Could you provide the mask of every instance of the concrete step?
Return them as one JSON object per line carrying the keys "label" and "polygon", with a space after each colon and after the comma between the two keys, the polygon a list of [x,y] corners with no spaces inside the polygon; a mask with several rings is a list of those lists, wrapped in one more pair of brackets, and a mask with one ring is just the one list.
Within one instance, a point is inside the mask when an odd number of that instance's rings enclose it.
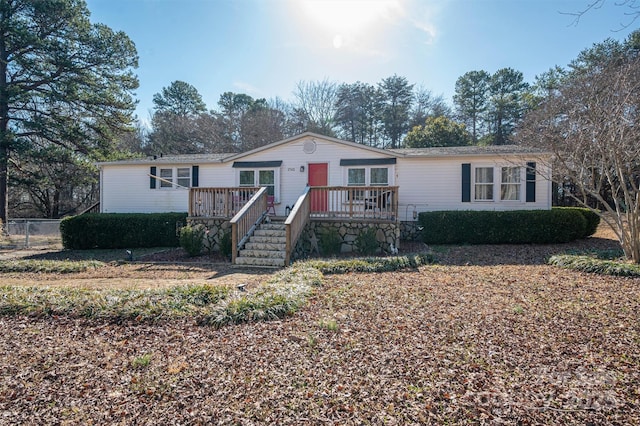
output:
{"label": "concrete step", "polygon": [[284,263],[286,244],[286,228],[283,222],[272,222],[270,223],[263,223],[254,232],[250,237],[243,249],[239,251],[239,255],[236,259],[235,265],[259,267],[272,267],[277,268],[285,266]]}
{"label": "concrete step", "polygon": [[285,251],[273,250],[252,250],[244,249],[239,251],[239,255],[242,257],[268,258],[285,258]]}
{"label": "concrete step", "polygon": [[256,236],[269,236],[286,237],[286,234],[284,230],[276,229],[256,229],[253,235]]}
{"label": "concrete step", "polygon": [[262,223],[259,227],[259,229],[266,230],[278,230],[285,231],[286,228],[283,222],[272,222],[270,223]]}
{"label": "concrete step", "polygon": [[284,258],[266,258],[248,257],[240,256],[236,258],[236,265],[250,266],[259,267],[284,267]]}
{"label": "concrete step", "polygon": [[286,249],[286,243],[259,242],[250,241],[244,245],[244,249],[251,250],[274,250],[281,251]]}
{"label": "concrete step", "polygon": [[286,236],[258,236],[254,235],[250,237],[249,242],[252,243],[261,243],[282,244],[286,244]]}

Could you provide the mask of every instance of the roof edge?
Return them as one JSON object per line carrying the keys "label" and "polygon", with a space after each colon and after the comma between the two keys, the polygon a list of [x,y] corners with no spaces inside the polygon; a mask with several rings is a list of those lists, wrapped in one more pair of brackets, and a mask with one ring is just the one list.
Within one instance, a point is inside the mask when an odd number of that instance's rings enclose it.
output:
{"label": "roof edge", "polygon": [[226,162],[232,161],[273,148],[296,141],[297,140],[309,137],[316,139],[322,139],[327,141],[361,149],[390,157],[404,156],[404,154],[398,153],[383,149],[372,147],[358,143],[344,140],[319,134],[312,132],[305,132],[300,134],[262,146],[246,152],[236,154],[221,161]]}

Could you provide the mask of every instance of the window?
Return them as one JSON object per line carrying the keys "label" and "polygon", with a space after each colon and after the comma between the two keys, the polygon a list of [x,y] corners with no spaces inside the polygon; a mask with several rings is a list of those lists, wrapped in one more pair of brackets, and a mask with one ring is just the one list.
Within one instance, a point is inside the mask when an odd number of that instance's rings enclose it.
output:
{"label": "window", "polygon": [[163,188],[172,188],[173,186],[173,169],[169,168],[161,168],[160,171],[160,178],[162,178],[160,181],[160,187]]}
{"label": "window", "polygon": [[385,167],[384,168],[374,167],[369,167],[365,168],[347,168],[347,186],[387,186],[390,184],[389,179],[389,168]]}
{"label": "window", "polygon": [[239,171],[239,187],[267,187],[267,194],[274,197],[277,202],[279,196],[278,191],[278,186],[276,183],[278,179],[278,169],[244,169]]}
{"label": "window", "polygon": [[274,170],[260,170],[258,174],[259,177],[258,186],[263,187],[267,186],[268,195],[275,196],[275,174]]}
{"label": "window", "polygon": [[[347,168],[347,186],[389,186],[389,167],[364,167],[362,168]],[[364,191],[356,191],[353,198],[357,200],[362,200],[368,196]]]}
{"label": "window", "polygon": [[388,186],[389,183],[388,178],[388,168],[371,168],[371,175],[370,182],[372,186]]}
{"label": "window", "polygon": [[501,172],[501,200],[515,201],[520,200],[521,176],[521,171],[520,167],[502,167]]}
{"label": "window", "polygon": [[158,176],[162,179],[159,180],[160,184],[160,188],[172,188],[176,189],[182,187],[189,188],[191,185],[191,167],[179,167],[177,168],[161,168]]}
{"label": "window", "polygon": [[489,201],[493,200],[493,167],[476,167],[475,170],[475,200],[482,201]]}
{"label": "window", "polygon": [[[347,186],[365,186],[366,178],[366,170],[363,168],[349,168],[348,171],[348,175]],[[364,191],[358,190],[349,191],[348,197],[351,197],[351,193],[353,193],[353,200],[362,200],[365,196]]]}
{"label": "window", "polygon": [[185,168],[178,168],[177,171],[177,184],[183,187],[189,188],[191,183],[191,170],[190,166]]}
{"label": "window", "polygon": [[255,171],[251,170],[242,170],[239,172],[240,182],[239,186],[247,186],[252,187],[256,186],[255,179]]}
{"label": "window", "polygon": [[349,168],[348,171],[348,183],[347,181],[348,186],[365,186],[365,181],[366,183],[365,176],[366,176],[364,168]]}

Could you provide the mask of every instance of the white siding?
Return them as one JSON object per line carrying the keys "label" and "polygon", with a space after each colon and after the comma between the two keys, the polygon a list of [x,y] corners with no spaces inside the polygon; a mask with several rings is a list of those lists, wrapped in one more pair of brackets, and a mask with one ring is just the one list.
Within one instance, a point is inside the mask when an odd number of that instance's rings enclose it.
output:
{"label": "white siding", "polygon": [[[150,189],[150,179],[148,175],[150,171],[150,165],[137,165],[121,166],[112,165],[104,166],[101,175],[102,179],[101,186],[101,213],[147,213],[170,212],[188,212],[188,190],[179,188],[174,189],[162,188],[157,184],[155,189]],[[172,167],[169,165],[162,165],[162,167]]]}
{"label": "white siding", "polygon": [[234,177],[234,170],[230,167],[232,167],[231,163],[216,163],[214,164],[201,164],[199,167],[199,187],[230,187],[237,186]]}
{"label": "white siding", "polygon": [[[423,158],[397,156],[397,164],[390,165],[389,184],[399,186],[399,220],[413,220],[413,211],[458,210],[492,210],[551,209],[551,183],[545,178],[548,174],[542,162],[532,158],[511,158],[482,156]],[[340,159],[394,158],[363,147],[308,136],[285,143],[248,155],[237,157],[238,162],[282,161],[279,171],[279,202],[276,206],[276,214],[285,215],[285,206],[292,206],[307,186],[309,163],[328,163],[328,186],[346,186],[346,167],[340,166]],[[122,165],[103,165],[101,175],[101,211],[106,212],[186,212],[188,208],[188,190],[182,189],[150,188],[148,175],[151,166],[156,166],[158,174],[161,167],[190,167],[192,164],[166,165],[149,164]],[[536,175],[536,202],[525,203],[525,181],[523,172],[521,201],[478,201],[462,202],[462,163],[471,163],[472,167],[525,165],[527,161],[536,161],[538,169]],[[232,168],[233,160],[225,163],[199,163],[199,187],[234,187],[239,185],[239,168]],[[306,152],[304,147],[310,140],[316,143],[314,152]],[[497,182],[495,190],[499,198],[499,173],[493,177]]]}
{"label": "white siding", "polygon": [[[250,155],[243,157],[237,161],[283,161],[280,170],[280,202],[276,206],[276,215],[284,215],[286,206],[292,207],[304,190],[308,182],[308,171],[310,163],[328,163],[328,186],[346,186],[344,168],[340,166],[340,159],[390,158],[381,154],[360,148],[322,140],[322,139],[309,137],[297,140]],[[316,150],[312,153],[305,153],[304,148],[304,142],[312,139],[316,141]],[[230,186],[238,186],[238,169],[231,169],[233,176]],[[200,186],[210,186],[208,182],[203,182],[201,178]],[[301,166],[304,166],[304,172],[300,171]],[[393,180],[392,175],[389,180]],[[393,185],[393,181],[389,183]]]}
{"label": "white siding", "polygon": [[399,158],[397,168],[399,191],[399,215],[401,220],[412,220],[414,209],[418,212],[427,211],[450,210],[508,210],[551,209],[551,183],[545,179],[546,173],[543,165],[537,161],[536,182],[536,201],[527,203],[525,199],[525,192],[526,182],[523,174],[521,184],[522,188],[520,201],[499,201],[500,175],[494,175],[495,188],[493,201],[473,201],[473,181],[471,202],[462,202],[462,163],[470,163],[472,167],[480,166],[495,167],[521,165],[526,166],[526,160],[483,157],[417,158]]}

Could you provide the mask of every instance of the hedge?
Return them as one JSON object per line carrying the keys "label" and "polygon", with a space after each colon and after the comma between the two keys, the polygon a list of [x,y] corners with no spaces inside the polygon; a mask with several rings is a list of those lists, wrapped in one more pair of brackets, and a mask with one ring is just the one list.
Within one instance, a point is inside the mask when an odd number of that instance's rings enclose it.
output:
{"label": "hedge", "polygon": [[136,213],[90,213],[66,218],[61,221],[60,228],[63,246],[67,249],[90,249],[97,248],[104,249],[150,247],[175,247],[179,245],[177,229],[186,223],[187,213],[156,213],[152,214]]}
{"label": "hedge", "polygon": [[448,211],[424,212],[419,214],[419,223],[422,228],[422,237],[424,242],[428,244],[495,244],[562,243],[572,241],[587,236],[587,221],[582,213],[576,209],[553,209],[551,210],[494,211]]}
{"label": "hedge", "polygon": [[578,212],[584,216],[587,222],[584,238],[593,235],[596,231],[600,223],[601,219],[599,215],[595,211],[588,208],[580,207],[554,207],[553,210],[573,210]]}

